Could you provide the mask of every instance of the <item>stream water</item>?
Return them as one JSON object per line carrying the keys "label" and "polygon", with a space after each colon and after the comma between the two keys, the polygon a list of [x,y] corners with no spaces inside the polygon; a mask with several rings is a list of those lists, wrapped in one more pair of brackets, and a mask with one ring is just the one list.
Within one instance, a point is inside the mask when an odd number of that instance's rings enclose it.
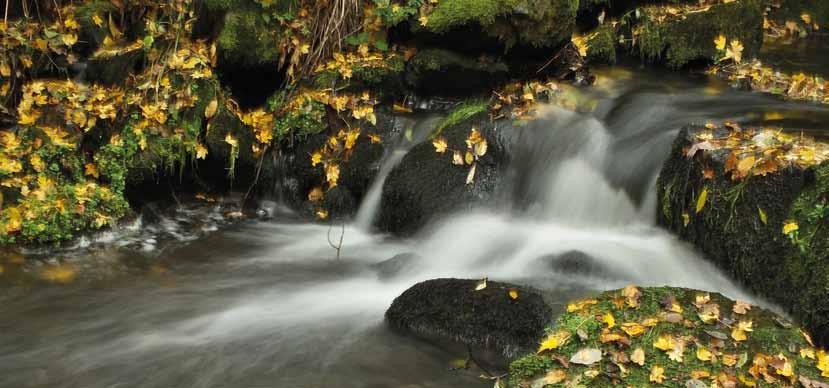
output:
{"label": "stream water", "polygon": [[[551,107],[542,110],[540,119],[525,128],[516,141],[523,156],[517,163],[518,178],[526,186],[521,195],[507,192],[504,205],[476,212],[453,214],[409,240],[396,239],[369,231],[382,183],[378,183],[360,211],[360,224],[345,227],[341,260],[327,242],[328,232],[338,236],[341,229],[293,221],[289,214],[278,213],[273,221],[252,221],[229,227],[152,255],[159,270],[125,273],[102,279],[57,285],[11,281],[8,273],[0,276],[0,387],[302,387],[489,387],[491,382],[479,379],[477,371],[449,371],[449,360],[465,356],[387,330],[382,315],[396,295],[417,282],[436,277],[488,278],[533,284],[558,298],[630,284],[683,286],[722,292],[731,297],[758,301],[701,258],[692,249],[653,225],[655,206],[654,181],[678,128],[689,122],[730,119],[748,123],[765,123],[817,132],[820,123],[829,119],[829,112],[821,106],[783,102],[768,96],[732,90],[715,80],[662,72],[618,69],[602,70],[593,113],[578,114]],[[373,265],[401,253],[416,253],[419,258],[394,277],[380,277]],[[117,255],[116,261],[128,261],[143,249],[78,252],[74,260]],[[386,174],[409,148],[395,145],[380,170]],[[575,256],[589,263],[575,271],[566,264]]]}

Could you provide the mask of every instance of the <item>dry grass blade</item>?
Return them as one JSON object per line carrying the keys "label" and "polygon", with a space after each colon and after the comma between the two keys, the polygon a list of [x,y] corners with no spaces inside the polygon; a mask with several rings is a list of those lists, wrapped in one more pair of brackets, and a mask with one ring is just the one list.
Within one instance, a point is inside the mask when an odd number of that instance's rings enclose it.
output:
{"label": "dry grass blade", "polygon": [[312,73],[319,63],[329,57],[333,51],[341,51],[343,40],[350,35],[356,32],[361,28],[362,2],[358,0],[325,0],[319,2],[315,5],[313,23],[311,27],[312,35],[312,41],[310,51],[306,57],[301,69],[301,75],[308,75]]}

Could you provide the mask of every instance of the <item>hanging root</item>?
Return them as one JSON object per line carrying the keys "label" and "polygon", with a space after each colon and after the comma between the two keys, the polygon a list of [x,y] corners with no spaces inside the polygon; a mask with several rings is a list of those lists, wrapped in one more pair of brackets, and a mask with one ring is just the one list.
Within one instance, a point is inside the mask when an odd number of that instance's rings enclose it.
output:
{"label": "hanging root", "polygon": [[333,52],[342,50],[342,45],[345,38],[357,32],[361,27],[362,5],[360,0],[319,0],[312,11],[314,14],[312,28],[312,41],[310,50],[303,62],[300,75],[304,76],[312,74],[318,65],[328,58]]}

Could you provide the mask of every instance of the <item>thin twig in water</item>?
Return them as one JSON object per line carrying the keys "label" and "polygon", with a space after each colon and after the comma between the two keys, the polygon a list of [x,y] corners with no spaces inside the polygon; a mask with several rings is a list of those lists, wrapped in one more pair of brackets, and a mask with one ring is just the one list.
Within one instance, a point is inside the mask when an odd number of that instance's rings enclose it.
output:
{"label": "thin twig in water", "polygon": [[337,245],[334,244],[331,239],[331,232],[334,226],[333,222],[329,225],[329,229],[327,235],[328,244],[338,252],[336,258],[339,262],[341,255],[341,251],[345,230],[345,224],[343,223],[341,224],[342,228],[341,233],[339,240],[339,244]]}
{"label": "thin twig in water", "polygon": [[266,145],[262,150],[262,154],[258,163],[255,178],[247,190],[241,202],[240,207],[243,207],[247,200],[252,190],[257,184],[260,177],[261,170],[264,158],[267,153],[268,149],[270,145]]}

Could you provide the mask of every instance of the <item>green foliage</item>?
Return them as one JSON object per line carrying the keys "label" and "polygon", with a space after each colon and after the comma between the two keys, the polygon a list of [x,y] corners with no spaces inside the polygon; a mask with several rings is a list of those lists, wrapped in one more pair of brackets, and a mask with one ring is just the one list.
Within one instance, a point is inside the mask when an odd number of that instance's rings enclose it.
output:
{"label": "green foliage", "polygon": [[434,137],[439,136],[445,129],[459,124],[479,114],[487,112],[488,106],[488,102],[481,100],[476,101],[469,101],[465,102],[454,109],[444,118],[440,121],[430,135],[430,137]]}
{"label": "green foliage", "polygon": [[279,39],[278,31],[261,16],[261,10],[253,9],[239,9],[228,12],[225,16],[223,27],[217,39],[218,44],[222,54],[234,61],[249,65],[271,62],[276,61],[279,57],[278,45]]}
{"label": "green foliage", "polygon": [[595,35],[591,36],[587,43],[588,46],[587,55],[588,60],[595,63],[600,63],[615,64],[616,60],[616,43],[617,41],[616,28],[610,24],[606,24],[601,26],[595,31]]}

